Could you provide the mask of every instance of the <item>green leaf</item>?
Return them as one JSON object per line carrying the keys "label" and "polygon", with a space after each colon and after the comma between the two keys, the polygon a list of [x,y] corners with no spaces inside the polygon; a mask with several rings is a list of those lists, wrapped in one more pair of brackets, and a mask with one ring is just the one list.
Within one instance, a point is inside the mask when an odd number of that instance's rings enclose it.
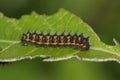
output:
{"label": "green leaf", "polygon": [[[33,58],[40,57],[45,58],[44,61],[57,61],[67,59],[74,57],[75,57],[80,60],[95,61],[111,61],[111,60],[120,62],[120,46],[118,45],[113,45],[115,46],[108,45],[102,42],[96,34],[91,28],[90,26],[89,26],[85,23],[78,17],[71,13],[63,9],[60,9],[57,13],[51,16],[43,15],[38,15],[37,13],[33,12],[32,14],[23,16],[18,20],[19,19],[8,18],[4,16],[2,15],[4,14],[0,14],[0,55],[0,61],[3,62],[7,62],[16,61],[28,58],[32,59]],[[89,39],[90,45],[91,45],[89,50],[87,51],[81,51],[77,49],[69,48],[63,47],[65,48],[60,48],[58,47],[54,48],[50,47],[46,48],[42,47],[37,48],[34,46],[28,45],[30,46],[22,46],[20,41],[22,34],[28,32],[28,31],[32,32],[36,31],[37,33],[41,33],[42,31],[45,35],[46,34],[50,32],[50,34],[56,34],[54,33],[60,34],[64,32],[65,34],[72,33],[70,34],[75,34],[75,33],[79,35],[79,34],[84,33],[84,36],[88,36],[91,38]],[[118,41],[114,42],[117,43],[117,42]]]}

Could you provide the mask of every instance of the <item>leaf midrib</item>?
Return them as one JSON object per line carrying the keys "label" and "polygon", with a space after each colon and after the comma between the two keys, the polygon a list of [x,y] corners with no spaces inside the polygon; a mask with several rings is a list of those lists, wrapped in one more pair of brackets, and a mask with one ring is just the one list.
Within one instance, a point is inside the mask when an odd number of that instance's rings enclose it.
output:
{"label": "leaf midrib", "polygon": [[[104,52],[112,54],[119,56],[120,56],[120,53],[113,51],[101,48],[93,47],[89,48],[92,50]],[[21,42],[19,41],[7,40],[0,40],[1,43],[12,43],[9,45],[0,52],[1,53],[9,48],[13,45]],[[31,54],[29,53],[33,53],[33,51],[28,52],[26,55],[28,55],[28,53]]]}
{"label": "leaf midrib", "polygon": [[93,47],[89,48],[92,50],[104,52],[109,53],[115,55],[120,56],[120,53],[113,51],[101,48]]}

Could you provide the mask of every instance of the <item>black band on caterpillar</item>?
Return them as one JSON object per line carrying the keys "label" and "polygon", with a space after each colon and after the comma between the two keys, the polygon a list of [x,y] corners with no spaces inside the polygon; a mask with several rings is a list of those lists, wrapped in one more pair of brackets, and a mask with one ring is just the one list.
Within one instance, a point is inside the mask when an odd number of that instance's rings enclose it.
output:
{"label": "black band on caterpillar", "polygon": [[58,47],[66,46],[76,48],[82,50],[88,50],[90,46],[89,43],[89,38],[88,37],[84,37],[83,34],[77,35],[76,34],[72,35],[71,34],[65,35],[64,34],[58,35],[57,34],[51,35],[50,34],[44,35],[43,33],[39,33],[41,34],[27,32],[25,35],[24,33],[21,39],[21,43],[24,45],[27,45],[33,43],[31,44],[35,44],[37,46],[55,46],[53,47],[60,46]]}

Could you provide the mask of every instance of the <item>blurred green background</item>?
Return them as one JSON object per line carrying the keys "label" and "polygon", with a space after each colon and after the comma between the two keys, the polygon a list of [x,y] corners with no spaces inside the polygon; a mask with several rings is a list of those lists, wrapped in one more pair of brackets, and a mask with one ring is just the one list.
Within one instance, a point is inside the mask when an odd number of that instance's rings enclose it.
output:
{"label": "blurred green background", "polygon": [[[112,38],[116,38],[119,42],[120,40],[120,14],[120,0],[0,0],[0,12],[4,13],[4,15],[9,17],[16,18],[20,18],[22,15],[29,14],[33,11],[35,11],[40,14],[45,14],[49,15],[53,14],[59,10],[60,8],[64,8],[68,10],[78,16],[79,16],[94,29],[96,33],[100,36],[101,40],[108,44],[112,45],[114,44],[112,40]],[[37,58],[38,59],[30,60],[24,60],[16,62],[3,65],[4,64],[0,64],[0,80],[116,80],[120,79],[120,66],[118,63],[114,62],[99,62],[101,63],[95,62],[80,61],[78,60],[73,58],[65,61],[53,62],[42,62],[41,59]]]}

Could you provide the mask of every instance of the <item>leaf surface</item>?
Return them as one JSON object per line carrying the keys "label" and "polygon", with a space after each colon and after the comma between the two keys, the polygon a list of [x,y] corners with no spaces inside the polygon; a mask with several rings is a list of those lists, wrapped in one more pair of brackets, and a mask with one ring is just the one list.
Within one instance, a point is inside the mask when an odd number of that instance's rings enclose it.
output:
{"label": "leaf surface", "polygon": [[[115,46],[108,45],[102,42],[97,35],[91,28],[90,26],[85,23],[78,17],[68,11],[64,10],[65,9],[61,9],[55,14],[50,16],[44,15],[40,15],[34,12],[32,14],[23,16],[19,19],[9,18],[6,17],[2,14],[0,14],[0,55],[0,61],[3,62],[7,62],[16,61],[28,58],[33,59],[31,58],[40,57],[45,58],[44,61],[57,61],[67,59],[74,57],[75,57],[80,60],[95,61],[111,61],[109,60],[118,61],[119,63],[120,57],[120,46],[118,45],[113,45]],[[56,33],[58,34],[62,34],[62,33],[66,34],[71,33],[71,34],[75,34],[75,33],[79,35],[83,32],[85,37],[89,36],[90,48],[88,51],[79,51],[81,50],[65,47],[62,48],[58,47],[54,47],[56,48],[50,47],[46,47],[48,48],[42,47],[37,48],[34,46],[30,46],[32,45],[26,46],[22,46],[20,40],[22,36],[22,34],[28,32],[28,31],[33,32],[41,33],[42,32],[45,34],[50,33],[51,35]]]}

